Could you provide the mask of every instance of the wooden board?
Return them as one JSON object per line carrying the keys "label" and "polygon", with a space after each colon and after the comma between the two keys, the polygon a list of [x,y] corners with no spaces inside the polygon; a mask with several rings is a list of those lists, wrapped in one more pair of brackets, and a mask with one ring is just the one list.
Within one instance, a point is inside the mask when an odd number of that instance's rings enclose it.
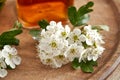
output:
{"label": "wooden board", "polygon": [[[107,78],[117,66],[118,65],[120,61],[120,56],[119,58],[120,52],[120,42],[119,44],[120,38],[120,26],[119,21],[120,23],[120,18],[118,6],[120,6],[116,3],[119,1],[115,0],[94,0],[95,5],[94,6],[94,12],[91,13],[91,20],[89,23],[93,25],[104,24],[110,26],[110,32],[102,32],[103,36],[104,34],[104,39],[106,43],[104,46],[105,46],[106,50],[98,61],[98,66],[96,67],[94,72],[90,74],[88,73],[84,73],[80,70],[75,70],[70,67],[71,63],[66,65],[59,69],[53,69],[49,67],[42,64],[37,56],[35,45],[36,47],[35,42],[32,38],[28,33],[28,30],[24,29],[22,30],[24,31],[23,34],[19,35],[18,37],[20,40],[20,46],[17,47],[19,54],[22,58],[22,62],[20,66],[18,66],[15,70],[11,70],[7,71],[9,72],[8,76],[2,79],[0,77],[0,80],[103,80]],[[0,33],[11,28],[13,24],[17,19],[17,17],[15,7],[15,0],[7,0],[6,4],[3,9],[0,13]],[[75,0],[75,6],[79,7],[80,6],[83,4],[84,4],[90,0]]]}

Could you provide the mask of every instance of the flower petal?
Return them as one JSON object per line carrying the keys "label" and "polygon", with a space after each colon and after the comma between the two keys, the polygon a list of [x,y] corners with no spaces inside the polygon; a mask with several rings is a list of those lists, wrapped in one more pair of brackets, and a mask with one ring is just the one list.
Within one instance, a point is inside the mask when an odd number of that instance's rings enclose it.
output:
{"label": "flower petal", "polygon": [[7,76],[7,72],[8,74],[7,70],[3,69],[0,69],[0,77],[5,78],[3,77]]}
{"label": "flower petal", "polygon": [[5,45],[4,48],[7,52],[9,52],[11,48],[11,46],[9,45]]}
{"label": "flower petal", "polygon": [[16,66],[15,65],[12,61],[10,64],[10,67],[13,69],[15,69]]}
{"label": "flower petal", "polygon": [[81,30],[76,28],[76,29],[73,30],[73,34],[74,33],[77,35],[81,34]]}
{"label": "flower petal", "polygon": [[19,65],[21,62],[21,58],[19,56],[15,56],[16,57],[12,57],[14,58],[12,59],[14,64]]}
{"label": "flower petal", "polygon": [[56,22],[54,21],[50,21],[50,25],[52,26],[56,26]]}
{"label": "flower petal", "polygon": [[9,54],[4,48],[1,53],[3,57],[7,58],[9,55]]}
{"label": "flower petal", "polygon": [[11,64],[11,60],[8,58],[6,58],[5,61],[7,65],[10,65]]}
{"label": "flower petal", "polygon": [[12,47],[9,53],[12,55],[17,55],[17,52],[16,48],[13,47],[13,49]]}

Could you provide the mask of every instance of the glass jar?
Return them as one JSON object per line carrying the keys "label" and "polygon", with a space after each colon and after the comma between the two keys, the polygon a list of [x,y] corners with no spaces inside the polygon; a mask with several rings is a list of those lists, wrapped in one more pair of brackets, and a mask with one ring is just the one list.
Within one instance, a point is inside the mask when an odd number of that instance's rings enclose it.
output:
{"label": "glass jar", "polygon": [[53,21],[59,22],[57,21],[62,21],[64,23],[66,20],[67,22],[67,10],[69,6],[73,5],[73,0],[17,0],[17,6],[18,20],[22,23],[24,28],[30,28],[28,29],[34,28],[38,28],[38,21],[42,20],[43,19],[47,20],[48,21],[55,20]]}

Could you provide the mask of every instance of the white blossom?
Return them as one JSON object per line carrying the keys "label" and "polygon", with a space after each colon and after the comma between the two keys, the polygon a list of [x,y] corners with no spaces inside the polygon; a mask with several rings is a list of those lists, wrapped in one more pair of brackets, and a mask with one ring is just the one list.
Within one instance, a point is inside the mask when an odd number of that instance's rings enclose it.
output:
{"label": "white blossom", "polygon": [[[70,33],[70,29],[66,24],[65,29],[62,25],[61,22],[55,23],[57,22],[52,21],[51,20],[50,25],[47,26],[47,30],[45,30],[43,29],[41,33],[41,38],[37,41],[39,41],[39,44],[37,46],[37,51],[39,52],[39,56],[41,60],[42,63],[47,65],[51,65],[50,66],[55,68],[60,67],[64,64],[68,62],[68,60],[64,57],[64,51],[67,51],[65,50],[68,45],[68,41],[66,39],[69,33]],[[62,57],[63,55],[64,59],[60,57],[61,55]]]}
{"label": "white blossom", "polygon": [[66,51],[65,56],[68,57],[69,61],[73,61],[75,59],[73,58],[78,58],[82,52],[84,48],[81,46],[76,45],[78,44],[71,44]]}
{"label": "white blossom", "polygon": [[43,58],[45,59],[41,58],[40,58],[42,63],[46,65],[48,65],[52,67],[53,68],[58,68],[65,64],[66,64],[70,61],[63,55],[62,54],[49,58]]}
{"label": "white blossom", "polygon": [[81,30],[76,28],[69,34],[68,39],[69,44],[72,44],[77,43],[78,45],[82,45],[81,41],[82,42],[84,42],[85,38],[84,38],[82,34],[81,36]]}
{"label": "white blossom", "polygon": [[63,41],[62,39],[56,38],[54,36],[50,36],[52,37],[44,39],[42,40],[41,38],[40,45],[38,47],[43,51],[47,53],[49,53],[49,55],[59,55],[61,51],[65,46],[66,43],[67,45],[67,41]]}
{"label": "white blossom", "polygon": [[84,50],[80,56],[79,61],[80,63],[81,61],[82,60],[86,60],[90,61],[91,60],[96,61],[102,54],[104,50],[104,48],[100,46],[96,47],[98,48],[93,48],[91,47]]}
{"label": "white blossom", "polygon": [[2,55],[5,59],[6,64],[10,66],[10,67],[14,69],[15,67],[15,65],[19,65],[21,63],[21,59],[17,54],[17,50],[15,48],[8,45],[5,45],[4,48],[3,47],[1,54],[2,52]]}
{"label": "white blossom", "polygon": [[67,24],[65,27],[66,28],[61,28],[61,29],[57,31],[57,35],[58,34],[60,38],[66,39],[68,36],[70,32],[70,28]]}
{"label": "white blossom", "polygon": [[90,55],[89,53],[87,59],[90,61],[91,60],[95,61],[100,57],[104,50],[104,48],[102,47],[98,47],[96,48],[91,50],[91,51]]}
{"label": "white blossom", "polygon": [[73,61],[75,57],[76,58],[79,58],[79,62],[83,61],[81,60],[86,60],[90,61],[91,60],[96,61],[102,54],[104,50],[104,47],[103,49],[102,45],[104,42],[102,37],[101,34],[94,29],[92,29],[91,25],[85,26],[81,29],[76,28],[71,31],[68,25],[63,26],[61,22],[55,23],[57,22],[51,21],[49,25],[46,28],[46,30],[44,29],[43,28],[39,36],[41,37],[37,39],[39,43],[37,46],[38,55],[39,55],[41,61],[44,65],[48,65],[52,67],[53,68],[57,68],[61,67],[61,66]]}
{"label": "white blossom", "polygon": [[103,44],[105,42],[101,39],[103,39],[101,35],[96,31],[98,30],[92,30],[91,25],[87,26],[84,27],[84,28],[86,36],[86,41],[87,45],[93,45],[94,43],[97,44]]}

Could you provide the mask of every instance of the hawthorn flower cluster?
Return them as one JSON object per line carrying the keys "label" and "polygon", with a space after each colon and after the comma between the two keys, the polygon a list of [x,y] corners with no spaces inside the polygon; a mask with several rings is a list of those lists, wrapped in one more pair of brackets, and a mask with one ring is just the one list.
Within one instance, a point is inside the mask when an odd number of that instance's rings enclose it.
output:
{"label": "hawthorn flower cluster", "polygon": [[6,69],[9,67],[12,69],[15,69],[17,64],[18,66],[21,62],[21,59],[18,55],[17,51],[15,47],[11,47],[10,45],[5,45],[1,51],[0,49],[0,77],[2,78],[6,76],[7,76],[8,73]]}
{"label": "hawthorn flower cluster", "polygon": [[38,40],[39,44],[37,46],[37,50],[39,54],[40,59],[43,64],[51,66],[53,68],[58,68],[65,64],[66,64],[73,61],[75,59],[73,58],[78,58],[80,63],[82,60],[86,60],[90,61],[91,60],[96,61],[102,54],[105,49],[105,48],[101,45],[105,43],[102,36],[97,30],[98,29],[93,29],[91,25],[85,26],[81,28],[74,28],[72,31],[68,25],[63,26],[61,22],[55,23],[57,22],[51,21],[49,25],[45,28],[47,29],[42,29],[41,34],[40,32],[39,38],[35,38]]}

